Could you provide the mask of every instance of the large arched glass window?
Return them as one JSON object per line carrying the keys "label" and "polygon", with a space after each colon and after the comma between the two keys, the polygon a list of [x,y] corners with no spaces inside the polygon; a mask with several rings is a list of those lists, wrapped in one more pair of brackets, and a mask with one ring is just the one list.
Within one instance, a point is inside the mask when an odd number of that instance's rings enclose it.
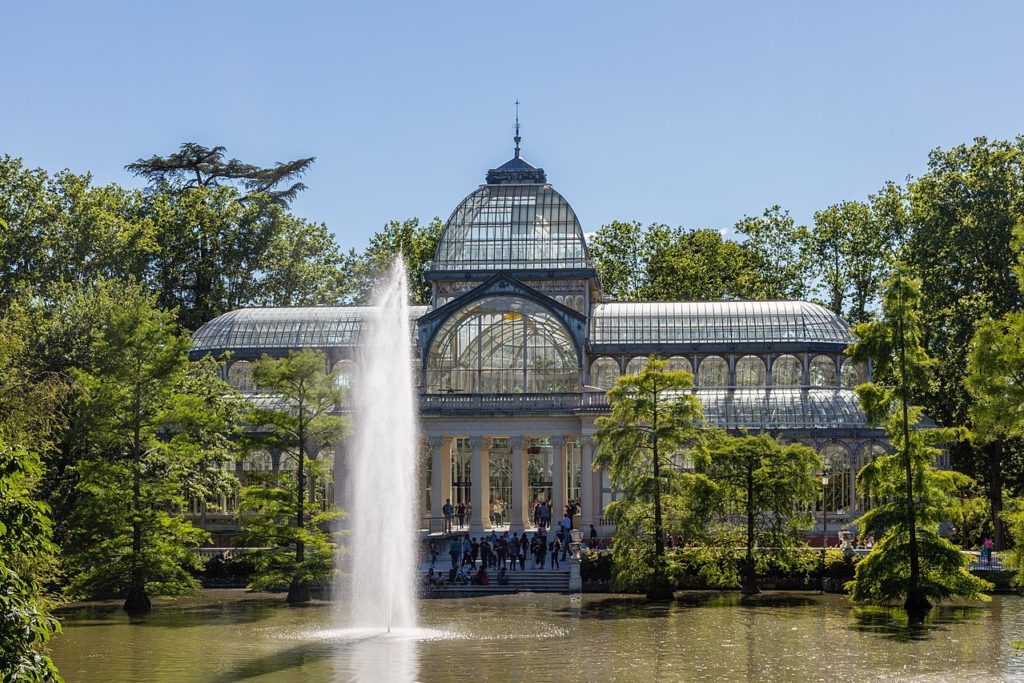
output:
{"label": "large arched glass window", "polygon": [[795,356],[789,354],[785,354],[775,358],[772,364],[772,382],[773,386],[787,387],[792,386],[799,386],[802,381],[802,365],[800,359]]}
{"label": "large arched glass window", "polygon": [[626,374],[639,374],[646,365],[648,361],[648,357],[644,356],[638,356],[629,360],[626,366]]}
{"label": "large arched glass window", "polygon": [[344,388],[350,388],[352,384],[354,369],[354,363],[350,360],[344,359],[336,362],[332,369],[332,373],[335,375],[338,386]]}
{"label": "large arched glass window", "polygon": [[228,369],[228,381],[231,386],[240,391],[253,391],[255,387],[253,380],[253,368],[250,362],[243,360],[232,362]]}
{"label": "large arched glass window", "polygon": [[671,371],[684,371],[692,374],[692,365],[688,358],[681,356],[672,356],[667,359],[667,368]]}
{"label": "large arched glass window", "polygon": [[599,357],[591,364],[590,373],[590,384],[607,390],[611,388],[620,374],[618,363],[615,359],[608,357]]}
{"label": "large arched glass window", "polygon": [[828,477],[828,484],[823,485],[823,499],[824,509],[831,513],[851,513],[850,504],[851,472],[849,453],[845,446],[838,444],[828,444],[821,452],[825,473]]}
{"label": "large arched glass window", "polygon": [[428,391],[432,393],[458,392],[471,393],[540,393],[577,391],[579,384],[579,366],[574,342],[565,326],[546,309],[536,303],[514,296],[491,296],[468,304],[445,320],[436,334],[428,355]]}
{"label": "large arched glass window", "polygon": [[708,356],[700,361],[699,368],[698,385],[704,387],[720,387],[728,385],[728,365],[725,359],[719,356]]}
{"label": "large arched glass window", "polygon": [[810,382],[811,386],[836,386],[836,366],[834,360],[830,357],[826,355],[817,355],[811,359],[809,368]]}
{"label": "large arched glass window", "polygon": [[867,370],[865,364],[851,359],[847,359],[843,362],[840,376],[843,387],[854,387],[867,381]]}
{"label": "large arched glass window", "polygon": [[765,386],[767,373],[765,363],[760,357],[749,355],[740,358],[736,364],[736,386]]}

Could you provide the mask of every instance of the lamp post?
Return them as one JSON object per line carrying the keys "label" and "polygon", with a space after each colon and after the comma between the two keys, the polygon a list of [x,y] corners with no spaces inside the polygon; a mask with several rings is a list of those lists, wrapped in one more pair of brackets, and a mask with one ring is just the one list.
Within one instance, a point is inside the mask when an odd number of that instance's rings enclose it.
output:
{"label": "lamp post", "polygon": [[821,474],[822,492],[822,541],[821,556],[820,579],[820,588],[822,595],[825,591],[825,574],[827,541],[827,515],[826,488],[829,482],[829,478],[827,472]]}

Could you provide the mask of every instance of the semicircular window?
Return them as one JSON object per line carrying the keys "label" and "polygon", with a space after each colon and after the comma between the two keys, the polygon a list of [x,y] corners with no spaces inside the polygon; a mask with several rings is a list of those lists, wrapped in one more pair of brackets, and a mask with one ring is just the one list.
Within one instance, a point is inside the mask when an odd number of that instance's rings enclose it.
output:
{"label": "semicircular window", "polygon": [[574,342],[567,328],[545,308],[529,300],[510,296],[493,296],[471,302],[444,321],[435,336],[428,354],[428,393],[480,393],[484,394],[578,392],[580,370]]}

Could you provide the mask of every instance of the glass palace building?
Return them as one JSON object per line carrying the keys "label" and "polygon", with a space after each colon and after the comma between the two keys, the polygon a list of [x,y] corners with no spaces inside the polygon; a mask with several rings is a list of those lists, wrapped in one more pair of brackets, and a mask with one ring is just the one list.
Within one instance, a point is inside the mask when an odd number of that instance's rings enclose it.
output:
{"label": "glass palace building", "polygon": [[[432,289],[430,306],[413,307],[415,334],[409,350],[419,384],[423,528],[439,531],[444,500],[472,502],[470,530],[478,532],[498,526],[518,530],[530,526],[534,500],[551,500],[556,511],[572,500],[580,504],[579,528],[607,526],[602,513],[615,494],[606,475],[595,469],[594,419],[609,410],[605,392],[620,374],[638,372],[652,354],[694,374],[706,421],[732,431],[767,432],[812,446],[825,457],[829,478],[822,504],[835,524],[852,519],[862,507],[854,488],[854,473],[871,457],[889,447],[880,431],[867,426],[852,388],[868,378],[869,370],[842,355],[852,339],[848,324],[824,307],[801,301],[616,302],[605,298],[577,216],[568,202],[548,183],[545,172],[519,156],[518,139],[515,158],[486,174],[486,180],[453,210],[425,276]],[[264,355],[279,356],[300,348],[321,349],[346,383],[359,350],[360,330],[369,313],[365,306],[237,309],[210,321],[195,333],[193,356],[231,352],[225,378],[253,400],[268,400],[252,382],[252,361]],[[238,465],[239,469],[286,469],[292,465],[275,452],[260,452]],[[345,443],[329,449],[338,481],[344,482]],[[320,493],[344,502],[343,488],[326,485]]]}

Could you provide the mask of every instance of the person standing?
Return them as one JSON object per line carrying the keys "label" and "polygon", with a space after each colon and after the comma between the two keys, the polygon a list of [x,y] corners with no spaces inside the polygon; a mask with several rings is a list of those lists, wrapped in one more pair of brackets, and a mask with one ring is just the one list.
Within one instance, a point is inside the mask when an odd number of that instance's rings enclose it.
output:
{"label": "person standing", "polygon": [[431,559],[431,571],[434,568],[438,554],[438,549],[435,542],[432,538],[429,542],[429,551]]}
{"label": "person standing", "polygon": [[456,513],[459,527],[460,531],[464,526],[464,522],[466,511],[466,507],[464,502],[459,502]]}
{"label": "person standing", "polygon": [[589,538],[590,540],[590,548],[594,550],[597,546],[598,535],[595,527],[592,523],[590,526]]}
{"label": "person standing", "polygon": [[561,534],[555,536],[554,540],[551,543],[551,569],[560,569],[559,558],[559,554],[563,547],[561,538]]}
{"label": "person standing", "polygon": [[505,568],[505,563],[508,547],[508,542],[507,531],[503,536],[497,539],[496,544],[497,565],[503,572]]}
{"label": "person standing", "polygon": [[462,552],[462,546],[458,538],[453,538],[449,547],[449,552],[453,571],[457,568],[459,562],[459,558]]}
{"label": "person standing", "polygon": [[446,500],[442,510],[444,518],[444,529],[443,533],[447,534],[452,532],[452,518],[454,511],[450,498]]}
{"label": "person standing", "polygon": [[528,546],[528,544],[525,531],[519,539],[519,544],[518,555],[520,567],[520,571],[525,571],[526,557]]}

